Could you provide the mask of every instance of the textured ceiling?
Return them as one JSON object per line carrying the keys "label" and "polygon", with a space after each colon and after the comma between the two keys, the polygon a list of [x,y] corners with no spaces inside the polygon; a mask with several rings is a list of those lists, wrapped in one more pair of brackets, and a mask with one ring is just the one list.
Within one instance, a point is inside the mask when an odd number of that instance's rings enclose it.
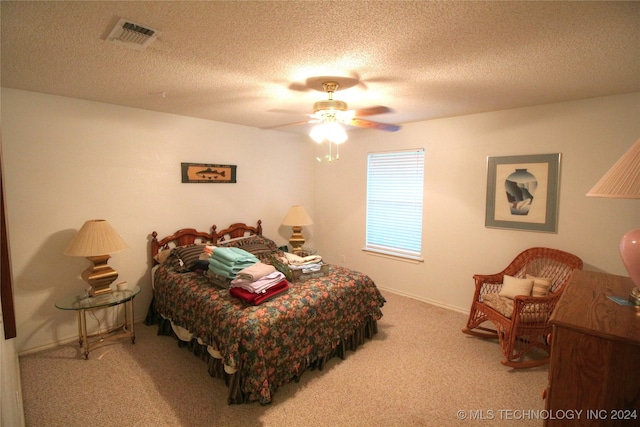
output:
{"label": "textured ceiling", "polygon": [[[640,91],[640,2],[469,2],[261,1],[53,2],[1,1],[1,80],[2,86],[263,128],[304,120],[314,102],[326,98],[322,92],[303,89],[306,78],[317,76],[340,76],[357,79],[357,85],[336,93],[335,98],[347,102],[352,109],[381,105],[392,108],[393,112],[368,118],[386,123],[402,123],[578,99]],[[144,51],[136,51],[104,40],[120,17],[161,31],[160,37]],[[305,131],[305,126],[291,126],[282,130]]]}

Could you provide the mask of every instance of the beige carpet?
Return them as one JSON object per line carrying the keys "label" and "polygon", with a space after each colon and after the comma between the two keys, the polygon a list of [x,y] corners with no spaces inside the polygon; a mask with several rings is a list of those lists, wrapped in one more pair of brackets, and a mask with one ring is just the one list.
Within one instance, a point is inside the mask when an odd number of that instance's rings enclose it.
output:
{"label": "beige carpet", "polygon": [[498,425],[541,426],[544,403],[541,394],[547,383],[547,367],[513,370],[500,364],[501,356],[497,342],[488,342],[461,334],[467,316],[388,292],[382,292],[387,300],[377,335],[354,352],[348,352],[346,360],[332,359],[323,370],[306,372],[298,383],[287,384],[278,390],[271,405],[263,406],[259,404],[227,405],[225,381],[208,376],[206,364],[184,348],[179,348],[174,338],[156,335],[156,328],[137,323],[135,346],[126,340],[109,344],[93,351],[86,362],[75,345],[68,345],[20,358],[25,416],[27,427],[80,426],[349,426],[490,426]]}

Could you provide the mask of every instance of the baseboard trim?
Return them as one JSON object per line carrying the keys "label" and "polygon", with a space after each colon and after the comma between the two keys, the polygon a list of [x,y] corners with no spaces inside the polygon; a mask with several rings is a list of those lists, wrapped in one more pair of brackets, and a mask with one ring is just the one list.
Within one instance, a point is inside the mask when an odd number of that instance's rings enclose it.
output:
{"label": "baseboard trim", "polygon": [[[76,335],[74,335],[69,337],[58,340],[38,347],[32,348],[18,352],[18,357],[24,356],[36,353],[54,348],[60,346],[69,344],[73,342],[78,343],[79,337]],[[136,325],[145,321],[146,315],[144,317],[133,320]]]}
{"label": "baseboard trim", "polygon": [[381,290],[392,293],[398,295],[410,298],[436,306],[442,308],[457,312],[468,316],[468,311],[455,306],[450,305],[437,301],[421,297],[408,293],[399,291],[395,289],[392,289],[381,286],[376,286]]}

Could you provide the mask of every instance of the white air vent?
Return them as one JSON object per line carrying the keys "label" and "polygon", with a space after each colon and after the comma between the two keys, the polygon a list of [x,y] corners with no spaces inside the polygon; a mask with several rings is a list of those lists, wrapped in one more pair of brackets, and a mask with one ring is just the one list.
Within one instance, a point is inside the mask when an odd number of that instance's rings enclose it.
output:
{"label": "white air vent", "polygon": [[138,50],[143,50],[151,44],[159,35],[159,31],[138,24],[126,19],[121,18],[111,31],[107,37],[106,40],[114,43],[123,45],[130,48]]}

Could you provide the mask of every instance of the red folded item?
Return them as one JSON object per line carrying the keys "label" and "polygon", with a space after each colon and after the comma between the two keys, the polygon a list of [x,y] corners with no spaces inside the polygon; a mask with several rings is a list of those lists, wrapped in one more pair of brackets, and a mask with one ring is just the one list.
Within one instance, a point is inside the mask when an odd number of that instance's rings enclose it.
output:
{"label": "red folded item", "polygon": [[258,305],[267,300],[281,293],[286,292],[289,288],[289,282],[284,278],[283,280],[269,288],[263,293],[253,293],[242,288],[238,287],[231,287],[228,292],[233,296],[239,298],[252,305]]}

